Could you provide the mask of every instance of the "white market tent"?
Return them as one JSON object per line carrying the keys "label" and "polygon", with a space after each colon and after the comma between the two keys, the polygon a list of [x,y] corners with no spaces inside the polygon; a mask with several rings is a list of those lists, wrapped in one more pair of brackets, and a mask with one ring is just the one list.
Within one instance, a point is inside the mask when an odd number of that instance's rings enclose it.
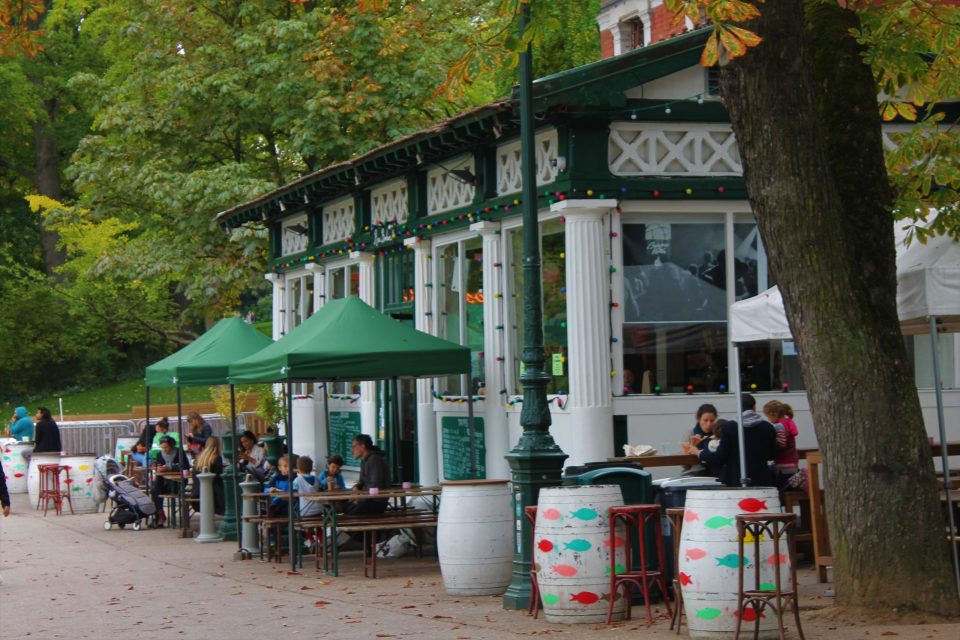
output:
{"label": "white market tent", "polygon": [[[947,453],[939,360],[937,346],[937,334],[947,332],[960,332],[960,244],[950,237],[942,236],[931,238],[924,244],[915,241],[907,247],[902,241],[902,234],[898,234],[897,273],[898,284],[897,305],[902,331],[906,336],[930,333],[942,463],[945,481],[951,540],[956,540],[957,530],[953,517],[949,460]],[[729,323],[730,339],[734,346],[751,341],[792,339],[779,289],[775,286],[752,298],[735,303],[729,309]],[[731,383],[735,385],[738,408],[741,397],[738,348],[731,363]],[[951,543],[957,588],[960,590],[960,562],[956,543]],[[741,469],[745,468],[741,433]]]}

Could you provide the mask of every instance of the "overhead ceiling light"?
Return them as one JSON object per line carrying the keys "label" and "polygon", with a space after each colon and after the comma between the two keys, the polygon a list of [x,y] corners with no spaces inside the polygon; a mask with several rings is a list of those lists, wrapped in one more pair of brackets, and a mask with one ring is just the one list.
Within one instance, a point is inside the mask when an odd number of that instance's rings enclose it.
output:
{"label": "overhead ceiling light", "polygon": [[469,170],[464,168],[451,170],[438,162],[433,163],[446,171],[446,174],[461,183],[476,187],[479,183],[478,177],[474,173]]}

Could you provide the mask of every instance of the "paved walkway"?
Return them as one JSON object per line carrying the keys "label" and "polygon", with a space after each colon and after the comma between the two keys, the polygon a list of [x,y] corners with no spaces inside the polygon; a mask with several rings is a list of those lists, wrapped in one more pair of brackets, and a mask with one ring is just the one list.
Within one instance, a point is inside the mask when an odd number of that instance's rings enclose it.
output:
{"label": "paved walkway", "polygon": [[[205,639],[226,636],[248,640],[287,637],[353,639],[384,638],[434,638],[448,640],[517,638],[544,635],[581,638],[674,638],[664,617],[649,629],[644,618],[609,628],[604,625],[556,626],[501,607],[501,597],[450,597],[445,593],[435,557],[390,559],[379,565],[381,577],[375,580],[363,578],[359,554],[347,554],[342,577],[330,578],[316,572],[310,564],[298,575],[289,574],[290,566],[231,559],[237,543],[198,544],[169,530],[103,530],[104,514],[54,516],[31,510],[26,495],[14,495],[12,516],[0,522],[0,639],[42,638]],[[960,638],[960,625],[850,628],[834,619],[809,619],[812,609],[829,605],[832,599],[823,596],[824,586],[812,584],[812,571],[803,571],[803,617],[807,639],[866,636],[890,631],[902,638]]]}

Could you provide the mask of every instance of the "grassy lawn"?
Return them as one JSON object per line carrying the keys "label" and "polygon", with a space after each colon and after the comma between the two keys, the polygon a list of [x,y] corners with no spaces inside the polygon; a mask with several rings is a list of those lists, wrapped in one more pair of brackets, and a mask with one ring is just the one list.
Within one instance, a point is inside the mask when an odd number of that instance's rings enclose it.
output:
{"label": "grassy lawn", "polygon": [[[64,414],[74,414],[124,413],[131,411],[134,405],[141,406],[145,404],[145,388],[143,379],[138,379],[109,385],[95,389],[61,395],[53,395],[17,404],[26,406],[31,418],[39,405],[49,407],[55,419],[59,419],[59,399],[62,398]],[[182,402],[211,402],[210,387],[182,387],[181,392]],[[176,403],[176,388],[163,389],[151,387],[151,404]],[[5,427],[16,405],[0,405],[0,422]]]}

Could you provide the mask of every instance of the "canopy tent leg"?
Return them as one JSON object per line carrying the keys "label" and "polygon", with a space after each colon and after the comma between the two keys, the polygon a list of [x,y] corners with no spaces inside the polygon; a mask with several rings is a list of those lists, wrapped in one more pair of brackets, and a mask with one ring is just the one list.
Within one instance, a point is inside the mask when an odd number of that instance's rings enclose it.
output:
{"label": "canopy tent leg", "polygon": [[738,430],[738,451],[740,467],[741,486],[744,487],[750,486],[750,480],[747,476],[742,405],[742,392],[740,374],[739,345],[736,343],[731,351],[731,362],[730,371],[732,372],[730,381],[734,388],[736,401],[736,411]]}
{"label": "canopy tent leg", "polygon": [[960,557],[958,557],[957,528],[954,519],[952,498],[951,494],[952,486],[946,436],[938,350],[937,339],[938,335],[935,315],[929,317],[935,393],[937,408],[938,427],[941,446],[941,456],[950,535],[950,545],[958,594],[960,596]]}
{"label": "canopy tent leg", "polygon": [[393,439],[392,448],[394,453],[395,473],[395,482],[403,482],[403,467],[401,445],[401,433],[402,429],[400,421],[399,382],[398,377],[393,377],[391,386],[393,414],[393,430],[392,428]]}
{"label": "canopy tent leg", "polygon": [[470,455],[470,479],[477,479],[477,468],[474,423],[473,388],[472,372],[467,374],[468,408],[468,432]]}
{"label": "canopy tent leg", "polygon": [[[326,448],[327,448],[326,456],[328,457],[333,453],[330,438],[329,415],[329,403],[328,382],[323,382],[324,406],[324,424]],[[323,468],[326,468],[326,463],[324,459]]]}
{"label": "canopy tent leg", "polygon": [[182,387],[177,383],[177,401],[179,448],[178,456],[181,457],[181,477],[178,486],[179,506],[181,517],[181,537],[184,538],[190,537],[185,491],[186,478],[183,473],[185,469],[186,455],[183,445],[184,439],[182,417]]}
{"label": "canopy tent leg", "polygon": [[233,469],[229,477],[235,481],[233,489],[235,513],[235,524],[237,535],[238,547],[238,551],[242,553],[243,549],[241,530],[241,503],[238,473],[238,466],[236,458],[236,448],[239,441],[237,435],[237,428],[236,405],[235,385],[231,384],[230,389],[231,418],[232,442],[235,449],[230,460],[232,461]]}
{"label": "canopy tent leg", "polygon": [[[286,424],[288,451],[287,455],[289,488],[288,501],[288,549],[291,560],[291,570],[296,573],[297,567],[297,559],[296,538],[294,524],[294,511],[296,507],[294,500],[294,481],[297,471],[292,462],[294,448],[293,443],[292,413],[293,405],[293,382],[288,382],[286,386],[287,400]],[[279,534],[277,542],[279,548]]]}
{"label": "canopy tent leg", "polygon": [[[146,487],[149,493],[152,486],[152,476],[151,472],[152,468],[151,462],[152,442],[152,437],[149,442],[145,442],[146,448],[145,459],[145,472],[144,474]],[[150,386],[145,386],[145,397],[146,405],[145,413],[146,419],[144,429],[144,433],[148,433],[150,424]]]}

